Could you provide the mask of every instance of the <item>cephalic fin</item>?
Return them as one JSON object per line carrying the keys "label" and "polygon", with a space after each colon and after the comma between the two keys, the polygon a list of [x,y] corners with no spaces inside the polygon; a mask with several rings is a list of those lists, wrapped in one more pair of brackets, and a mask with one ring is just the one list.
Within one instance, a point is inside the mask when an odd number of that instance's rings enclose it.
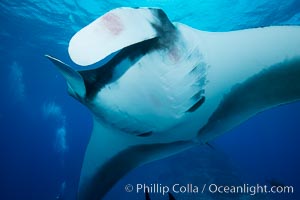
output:
{"label": "cephalic fin", "polygon": [[71,95],[77,98],[82,98],[85,96],[86,92],[86,91],[83,78],[82,77],[78,72],[73,69],[68,65],[58,59],[53,57],[49,55],[45,55],[59,70],[63,76],[66,80],[68,85],[68,91],[70,94]]}
{"label": "cephalic fin", "polygon": [[70,41],[68,50],[71,58],[77,65],[85,66],[93,64],[105,58],[113,53],[126,47],[143,41],[159,37],[162,31],[164,31],[165,27],[172,27],[172,24],[161,9],[156,9],[142,8],[138,9],[130,8],[117,8],[100,17],[76,33]]}

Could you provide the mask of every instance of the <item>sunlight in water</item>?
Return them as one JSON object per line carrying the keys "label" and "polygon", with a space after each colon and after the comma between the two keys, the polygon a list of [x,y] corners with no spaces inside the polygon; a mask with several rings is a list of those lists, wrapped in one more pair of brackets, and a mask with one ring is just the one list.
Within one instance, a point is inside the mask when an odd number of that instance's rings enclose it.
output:
{"label": "sunlight in water", "polygon": [[54,147],[56,152],[63,154],[68,150],[68,147],[66,139],[67,132],[66,129],[66,117],[62,110],[61,106],[54,102],[53,102],[44,103],[44,104],[42,108],[43,113],[46,118],[52,118],[57,121],[58,125],[58,127],[56,133],[56,137],[54,143]]}
{"label": "sunlight in water", "polygon": [[9,74],[10,79],[10,83],[11,83],[10,87],[12,94],[13,98],[12,99],[17,102],[22,101],[24,100],[25,96],[25,87],[23,75],[23,68],[17,62],[13,62],[13,63],[10,67],[10,76]]}

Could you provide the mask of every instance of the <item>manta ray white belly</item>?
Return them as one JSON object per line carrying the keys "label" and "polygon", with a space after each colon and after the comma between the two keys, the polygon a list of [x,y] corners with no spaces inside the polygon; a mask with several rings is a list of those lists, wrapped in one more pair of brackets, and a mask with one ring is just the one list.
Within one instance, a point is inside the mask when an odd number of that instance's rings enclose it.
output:
{"label": "manta ray white belly", "polygon": [[[147,132],[158,133],[162,133],[180,125],[187,120],[186,118],[196,104],[200,101],[204,101],[204,97],[206,81],[206,72],[208,67],[200,51],[199,44],[192,42],[191,37],[195,37],[191,31],[185,31],[178,34],[169,48],[159,48],[133,60],[126,59],[117,65],[116,72],[121,70],[127,65],[131,65],[123,75],[119,77],[114,81],[106,85],[99,91],[93,101],[94,105],[103,105],[93,110],[99,115],[103,116],[106,122],[111,124],[115,127],[129,133],[142,134]],[[192,133],[195,135],[196,131],[186,131],[190,138]],[[201,122],[197,121],[198,127]],[[173,137],[168,136],[168,140]]]}
{"label": "manta ray white belly", "polygon": [[179,23],[171,23],[163,11],[159,9],[143,8],[136,9],[128,8],[120,8],[109,12],[78,32],[72,39],[69,46],[69,53],[73,61],[81,65],[94,64],[112,53],[119,51],[109,62],[96,69],[76,71],[62,62],[50,56],[47,57],[56,65],[68,82],[69,93],[89,108],[94,115],[94,126],[83,164],[78,195],[80,200],[97,200],[103,198],[109,189],[126,173],[139,165],[171,155],[198,144],[202,144],[239,124],[255,114],[268,108],[300,99],[300,27],[272,27],[221,33],[213,33],[196,30]]}

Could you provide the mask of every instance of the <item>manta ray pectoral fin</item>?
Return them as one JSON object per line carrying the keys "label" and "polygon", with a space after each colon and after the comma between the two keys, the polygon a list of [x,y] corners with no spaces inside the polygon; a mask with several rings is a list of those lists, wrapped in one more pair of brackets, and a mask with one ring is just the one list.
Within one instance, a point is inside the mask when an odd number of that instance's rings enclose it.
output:
{"label": "manta ray pectoral fin", "polygon": [[84,66],[93,64],[105,58],[113,53],[126,47],[143,41],[159,37],[162,31],[169,27],[173,26],[163,11],[159,9],[139,8],[141,9],[127,8],[117,8],[100,17],[82,29],[73,36],[69,44],[68,52],[71,58],[76,64]]}
{"label": "manta ray pectoral fin", "polygon": [[[237,126],[256,114],[276,106],[289,103],[300,100],[300,26],[283,26],[281,27],[270,27],[230,32],[219,37],[218,45],[221,43],[219,50],[213,45],[216,54],[211,57],[218,58],[213,61],[212,68],[217,68],[219,76],[221,73],[223,77],[227,77],[227,81],[230,85],[229,89],[223,92],[223,97],[205,125],[199,130],[198,135],[199,139],[204,143],[229,130]],[[230,51],[223,49],[225,43],[231,46]],[[221,66],[228,71],[222,72]],[[224,60],[220,55],[226,55]],[[240,56],[236,60],[236,55]],[[251,40],[246,39],[251,38]]]}
{"label": "manta ray pectoral fin", "polygon": [[136,136],[125,133],[100,122],[95,117],[93,131],[86,152],[82,168],[78,194],[79,200],[98,200],[104,197],[105,195],[113,186],[118,180],[131,170],[145,163],[159,159],[186,149],[195,144],[191,141],[179,141],[168,143],[152,143],[146,138]]}
{"label": "manta ray pectoral fin", "polygon": [[63,76],[66,80],[68,85],[68,92],[73,96],[76,98],[83,98],[85,95],[86,91],[83,78],[82,77],[80,74],[69,66],[58,59],[53,57],[49,55],[45,55],[59,70]]}

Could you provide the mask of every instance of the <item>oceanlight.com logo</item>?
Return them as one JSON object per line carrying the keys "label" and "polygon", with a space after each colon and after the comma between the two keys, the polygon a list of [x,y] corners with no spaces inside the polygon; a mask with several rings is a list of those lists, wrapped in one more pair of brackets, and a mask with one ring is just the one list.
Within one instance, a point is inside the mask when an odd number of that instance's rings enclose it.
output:
{"label": "oceanlight.com logo", "polygon": [[[254,185],[245,184],[237,186],[227,186],[214,184],[210,184],[209,186],[208,184],[208,190],[210,193],[229,194],[248,194],[252,196],[258,194],[280,194],[282,193],[291,194],[295,191],[294,190],[293,186],[274,186],[262,185],[258,184]],[[206,185],[205,183],[203,191],[206,190]]]}
{"label": "oceanlight.com logo", "polygon": [[128,192],[145,193],[166,195],[170,192],[176,194],[177,193],[186,194],[202,194],[206,193],[217,194],[244,194],[252,196],[258,194],[294,194],[294,186],[272,186],[256,184],[256,185],[243,184],[241,185],[226,185],[208,184],[204,184],[200,186],[191,184],[178,184],[178,183],[171,185],[165,185],[156,183],[154,184],[147,184],[137,184],[136,185],[128,184],[125,187],[125,191]]}

